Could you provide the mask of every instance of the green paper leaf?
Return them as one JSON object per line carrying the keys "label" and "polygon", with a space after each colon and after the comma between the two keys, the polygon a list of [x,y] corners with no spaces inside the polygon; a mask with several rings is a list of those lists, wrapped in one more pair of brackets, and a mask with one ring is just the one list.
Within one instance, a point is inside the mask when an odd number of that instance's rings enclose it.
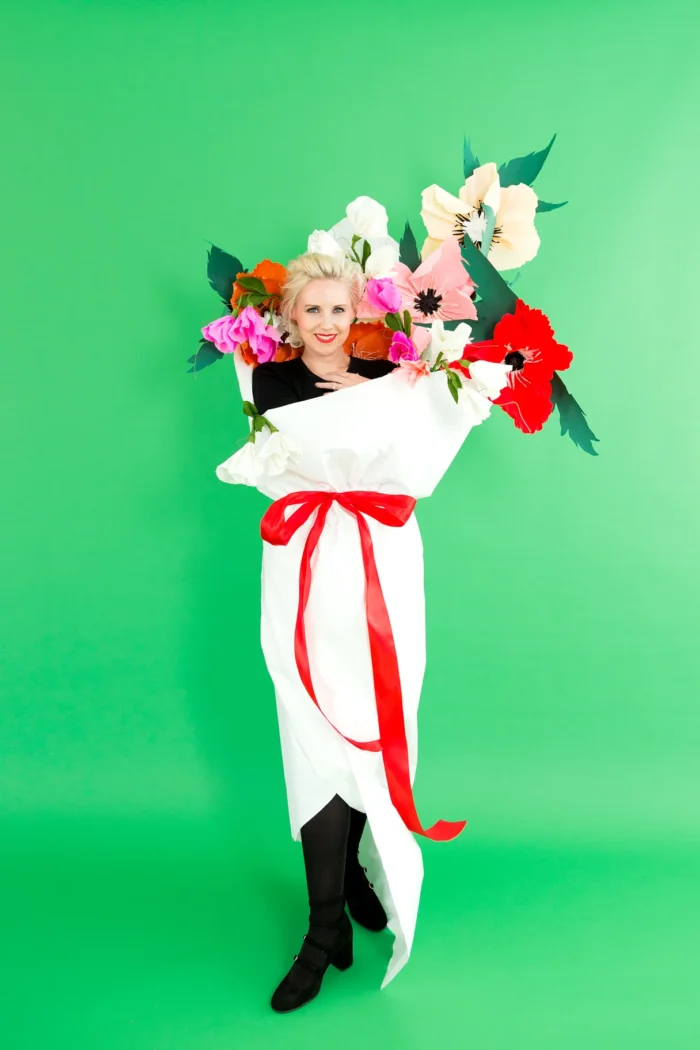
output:
{"label": "green paper leaf", "polygon": [[249,417],[256,417],[258,413],[254,403],[244,400],[242,404],[242,410],[245,415]]}
{"label": "green paper leaf", "polygon": [[385,316],[384,322],[390,330],[396,332],[401,330],[401,322],[398,313],[387,313]]}
{"label": "green paper leaf", "polygon": [[459,397],[459,390],[462,384],[457,375],[453,370],[446,369],[448,388],[455,402],[458,403]]}
{"label": "green paper leaf", "polygon": [[265,420],[263,416],[256,414],[253,419],[253,429],[256,434],[262,431],[265,425]]}
{"label": "green paper leaf", "polygon": [[213,343],[207,340],[201,339],[199,347],[195,354],[188,358],[188,363],[193,366],[187,370],[190,373],[198,372],[219,360],[224,356],[223,352],[219,351]]}
{"label": "green paper leaf", "polygon": [[522,157],[516,158],[502,165],[498,170],[500,184],[505,187],[520,183],[531,185],[541,170],[556,138],[556,133],[546,148],[538,152],[534,152]]}
{"label": "green paper leaf", "polygon": [[[486,217],[487,221],[480,249],[482,255],[488,256],[492,241],[496,222],[496,212],[488,205],[482,203],[482,209]],[[469,235],[465,234],[465,237]]]}
{"label": "green paper leaf", "polygon": [[465,180],[471,176],[476,168],[480,166],[479,158],[472,152],[470,141],[464,135],[463,158],[463,168]]}
{"label": "green paper leaf", "polygon": [[[472,341],[480,341],[492,338],[495,325],[505,313],[514,313],[517,298],[501,275],[466,235],[462,247],[462,256],[467,269],[475,284],[480,298],[476,305],[478,317],[477,321],[468,321],[472,328]],[[451,327],[457,327],[454,322]]]}
{"label": "green paper leaf", "polygon": [[568,201],[557,203],[549,203],[538,198],[537,212],[547,212],[555,210],[564,206],[568,203]]}
{"label": "green paper leaf", "polygon": [[363,246],[361,261],[362,268],[364,271],[366,263],[368,259],[371,254],[372,249],[369,241],[365,240]]}
{"label": "green paper leaf", "polygon": [[250,292],[257,293],[265,297],[269,296],[262,280],[253,276],[248,276],[237,279],[237,284],[243,288]]}
{"label": "green paper leaf", "polygon": [[410,313],[408,309],[405,309],[403,316],[403,329],[406,335],[410,337],[412,328],[412,325]]}
{"label": "green paper leaf", "polygon": [[406,221],[403,235],[400,241],[400,251],[399,260],[413,272],[418,268],[421,262],[415,238],[408,221]]}
{"label": "green paper leaf", "polygon": [[212,245],[208,252],[207,274],[210,286],[217,292],[230,310],[230,302],[233,292],[233,286],[237,274],[245,269],[239,259]]}
{"label": "green paper leaf", "polygon": [[585,414],[575,399],[569,392],[559,374],[555,372],[553,376],[551,385],[552,389],[551,398],[552,403],[559,411],[562,437],[568,433],[575,445],[591,455],[598,456],[591,443],[599,440],[594,434],[586,421]]}

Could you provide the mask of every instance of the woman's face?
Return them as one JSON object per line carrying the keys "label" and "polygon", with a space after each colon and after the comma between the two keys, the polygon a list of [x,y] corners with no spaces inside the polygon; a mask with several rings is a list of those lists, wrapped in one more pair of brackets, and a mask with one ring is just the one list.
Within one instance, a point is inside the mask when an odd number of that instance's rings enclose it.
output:
{"label": "woman's face", "polygon": [[307,283],[298,297],[290,316],[296,323],[300,331],[300,335],[306,347],[321,355],[332,356],[342,347],[348,337],[353,318],[352,304],[349,285],[342,281],[324,278],[312,280]]}

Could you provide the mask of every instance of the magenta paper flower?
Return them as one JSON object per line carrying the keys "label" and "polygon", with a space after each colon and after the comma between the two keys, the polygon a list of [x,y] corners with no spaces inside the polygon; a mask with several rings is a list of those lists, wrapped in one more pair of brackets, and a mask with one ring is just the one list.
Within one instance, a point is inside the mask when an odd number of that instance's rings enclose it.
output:
{"label": "magenta paper flower", "polygon": [[203,337],[214,344],[221,353],[232,353],[246,341],[260,364],[274,359],[281,337],[280,331],[273,325],[268,325],[252,306],[246,306],[235,319],[232,315],[227,315],[212,322],[202,329]]}
{"label": "magenta paper flower", "polygon": [[400,309],[402,304],[401,292],[396,288],[391,278],[370,278],[366,285],[364,298],[371,308],[379,314],[394,313]]}
{"label": "magenta paper flower", "polygon": [[420,357],[418,351],[412,340],[403,332],[398,331],[393,334],[392,341],[389,348],[389,358],[393,363],[398,363],[402,360],[416,360]]}
{"label": "magenta paper flower", "polygon": [[476,319],[477,312],[471,296],[475,286],[463,264],[460,247],[456,238],[449,237],[413,272],[405,264],[397,263],[392,271],[393,283],[402,294],[402,309],[408,309],[413,321],[429,325],[436,320],[459,320]]}

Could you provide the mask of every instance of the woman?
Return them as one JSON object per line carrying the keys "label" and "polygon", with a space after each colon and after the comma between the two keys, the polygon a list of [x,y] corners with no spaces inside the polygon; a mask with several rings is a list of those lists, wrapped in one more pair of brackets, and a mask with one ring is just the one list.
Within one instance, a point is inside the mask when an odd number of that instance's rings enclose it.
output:
{"label": "woman", "polygon": [[[304,347],[300,356],[282,363],[268,362],[253,369],[253,401],[261,415],[276,408],[339,391],[388,374],[397,366],[386,360],[370,360],[349,356],[344,349],[362,294],[364,277],[360,266],[347,259],[340,260],[308,253],[289,263],[280,310],[293,345]],[[272,1009],[284,1013],[304,1005],[318,994],[324,973],[331,963],[343,971],[352,964],[352,927],[345,911],[345,902],[354,920],[370,930],[379,931],[387,926],[387,916],[358,858],[359,843],[366,823],[366,813],[350,804],[338,792],[300,829],[310,909],[308,932],[291,968],[271,997]],[[286,768],[293,761],[287,755]]]}

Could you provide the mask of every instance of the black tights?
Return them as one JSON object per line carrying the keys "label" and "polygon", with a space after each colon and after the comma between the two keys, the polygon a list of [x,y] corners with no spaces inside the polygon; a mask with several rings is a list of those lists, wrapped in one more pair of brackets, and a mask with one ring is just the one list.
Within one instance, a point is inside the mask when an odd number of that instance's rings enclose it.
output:
{"label": "black tights", "polygon": [[356,876],[361,869],[358,857],[359,844],[366,821],[366,814],[349,806],[337,793],[332,800],[301,828],[301,838],[310,906],[310,931],[313,937],[323,944],[331,944],[334,936],[330,927],[314,925],[314,918],[323,923],[337,921],[344,906],[339,900],[343,895],[347,880]]}

